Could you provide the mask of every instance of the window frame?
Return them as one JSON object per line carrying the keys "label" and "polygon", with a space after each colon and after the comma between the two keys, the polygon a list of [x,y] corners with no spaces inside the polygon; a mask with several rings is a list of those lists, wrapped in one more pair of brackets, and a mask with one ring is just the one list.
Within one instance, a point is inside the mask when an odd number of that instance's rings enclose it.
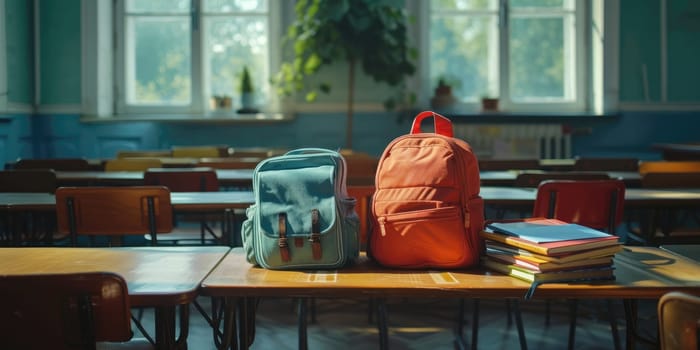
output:
{"label": "window frame", "polygon": [[[574,35],[576,42],[573,49],[575,62],[573,69],[575,94],[573,96],[573,101],[557,101],[515,102],[510,98],[509,85],[509,30],[508,26],[512,17],[504,21],[505,14],[508,10],[508,0],[498,0],[497,15],[499,44],[498,85],[499,89],[498,94],[500,110],[515,114],[537,112],[574,113],[585,112],[591,108],[591,100],[590,88],[593,77],[586,72],[592,71],[589,54],[591,31],[591,5],[589,1],[572,0],[576,6],[574,18],[576,31]],[[418,17],[419,43],[420,52],[425,53],[422,57],[426,57],[430,49],[430,31],[433,12],[429,1],[417,1],[412,11]],[[421,94],[426,104],[433,94],[434,80],[431,76],[431,63],[426,58],[421,64],[420,79],[422,83]],[[452,109],[468,111],[479,111],[481,107],[479,100],[465,101],[459,100]],[[565,40],[564,45],[570,45]]]}
{"label": "window frame", "polygon": [[[209,99],[207,95],[209,89],[204,87],[207,65],[203,60],[206,51],[203,26],[206,13],[201,0],[190,0],[194,11],[190,11],[190,20],[194,14],[199,27],[191,30],[190,50],[192,55],[190,64],[191,76],[191,84],[190,88],[191,98],[190,104],[179,106],[155,105],[140,105],[128,104],[125,96],[126,92],[126,35],[126,19],[125,6],[126,0],[114,0],[112,5],[113,17],[114,62],[113,69],[114,88],[113,93],[113,113],[117,115],[142,115],[147,116],[170,115],[182,115],[194,117],[199,116],[203,117],[220,111],[213,111],[208,107]],[[268,51],[267,64],[269,72],[275,72],[280,64],[279,59],[280,53],[279,44],[282,33],[281,21],[282,9],[281,2],[268,0],[267,24],[268,42]],[[270,94],[268,103],[261,111],[275,110],[279,103],[274,94]],[[235,110],[232,110],[226,114],[235,114]]]}

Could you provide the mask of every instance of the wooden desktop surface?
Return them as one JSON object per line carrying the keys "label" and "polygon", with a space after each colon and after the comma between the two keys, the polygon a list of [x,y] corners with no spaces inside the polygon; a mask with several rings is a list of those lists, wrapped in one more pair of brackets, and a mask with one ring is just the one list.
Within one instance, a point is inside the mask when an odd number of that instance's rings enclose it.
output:
{"label": "wooden desktop surface", "polygon": [[693,260],[696,262],[700,263],[700,244],[669,244],[667,245],[661,245],[660,248],[668,251],[678,255],[685,258]]}
{"label": "wooden desktop surface", "polygon": [[[126,279],[131,306],[155,307],[155,341],[157,349],[179,349],[186,348],[189,319],[189,305],[199,294],[200,284],[207,275],[229,251],[229,247],[211,246],[199,246],[195,247],[142,247],[120,248],[0,248],[0,275],[29,275],[80,272],[115,272]],[[177,309],[180,305],[179,328],[176,327]],[[176,328],[181,334],[176,335]]]}
{"label": "wooden desktop surface", "polygon": [[[445,271],[388,269],[376,265],[363,256],[357,264],[349,268],[327,271],[289,271],[269,270],[253,266],[246,262],[242,248],[234,248],[202,283],[202,293],[206,295],[247,297],[268,296],[303,297],[426,297],[522,298],[530,286],[527,282],[479,267],[462,270]],[[692,293],[700,293],[700,264],[677,256],[661,249],[652,247],[635,247],[629,246],[615,256],[616,280],[584,283],[548,283],[540,285],[534,294],[534,298],[657,298],[670,290],[685,290]]]}
{"label": "wooden desktop surface", "polygon": [[228,252],[230,247],[214,246],[198,246],[194,247],[140,247],[118,248],[68,248],[64,247],[10,248],[0,248],[0,275],[15,275],[84,272],[114,272],[124,277],[127,282],[132,306],[151,306],[187,304],[197,296],[200,283]]}

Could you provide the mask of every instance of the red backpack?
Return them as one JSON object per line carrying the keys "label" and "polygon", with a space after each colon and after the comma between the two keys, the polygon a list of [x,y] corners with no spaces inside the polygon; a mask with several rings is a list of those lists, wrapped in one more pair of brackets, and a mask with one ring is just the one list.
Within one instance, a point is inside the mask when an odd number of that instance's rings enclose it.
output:
{"label": "red backpack", "polygon": [[[381,265],[402,268],[465,268],[478,264],[482,245],[479,233],[484,224],[483,199],[479,196],[480,180],[477,160],[469,145],[462,140],[453,137],[452,121],[439,114],[426,110],[415,117],[410,134],[397,137],[386,147],[379,161],[375,179],[376,190],[373,196],[372,213],[374,223],[368,243],[369,254]],[[433,116],[435,133],[422,133],[421,121]]]}

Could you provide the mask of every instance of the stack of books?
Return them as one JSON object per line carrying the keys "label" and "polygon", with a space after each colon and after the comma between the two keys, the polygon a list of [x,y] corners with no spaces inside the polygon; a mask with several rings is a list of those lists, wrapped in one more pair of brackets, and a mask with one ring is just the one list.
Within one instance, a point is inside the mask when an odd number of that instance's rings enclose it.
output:
{"label": "stack of books", "polygon": [[613,255],[623,249],[617,236],[576,224],[567,223],[556,219],[529,218],[521,221],[499,222],[489,223],[481,234],[485,240],[486,252],[482,260],[483,265],[490,269],[530,282],[534,285],[547,282],[570,282],[614,279]]}

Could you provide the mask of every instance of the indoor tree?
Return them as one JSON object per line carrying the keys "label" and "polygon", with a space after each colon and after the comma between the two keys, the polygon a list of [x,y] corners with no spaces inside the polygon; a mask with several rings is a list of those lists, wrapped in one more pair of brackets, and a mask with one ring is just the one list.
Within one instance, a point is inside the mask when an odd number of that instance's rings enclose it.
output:
{"label": "indoor tree", "polygon": [[298,0],[295,6],[296,20],[288,28],[286,39],[293,44],[293,58],[282,64],[280,70],[274,80],[280,94],[288,96],[298,92],[304,92],[306,101],[314,101],[320,92],[329,93],[332,86],[327,82],[317,82],[308,78],[316,74],[321,67],[346,61],[348,70],[347,81],[348,88],[346,128],[346,148],[352,148],[352,127],[353,105],[356,72],[359,66],[364,73],[375,80],[397,88],[397,96],[390,98],[384,102],[386,109],[394,109],[401,103],[415,101],[415,96],[405,97],[405,79],[416,71],[413,61],[416,55],[416,50],[408,46],[407,19],[403,0]]}

